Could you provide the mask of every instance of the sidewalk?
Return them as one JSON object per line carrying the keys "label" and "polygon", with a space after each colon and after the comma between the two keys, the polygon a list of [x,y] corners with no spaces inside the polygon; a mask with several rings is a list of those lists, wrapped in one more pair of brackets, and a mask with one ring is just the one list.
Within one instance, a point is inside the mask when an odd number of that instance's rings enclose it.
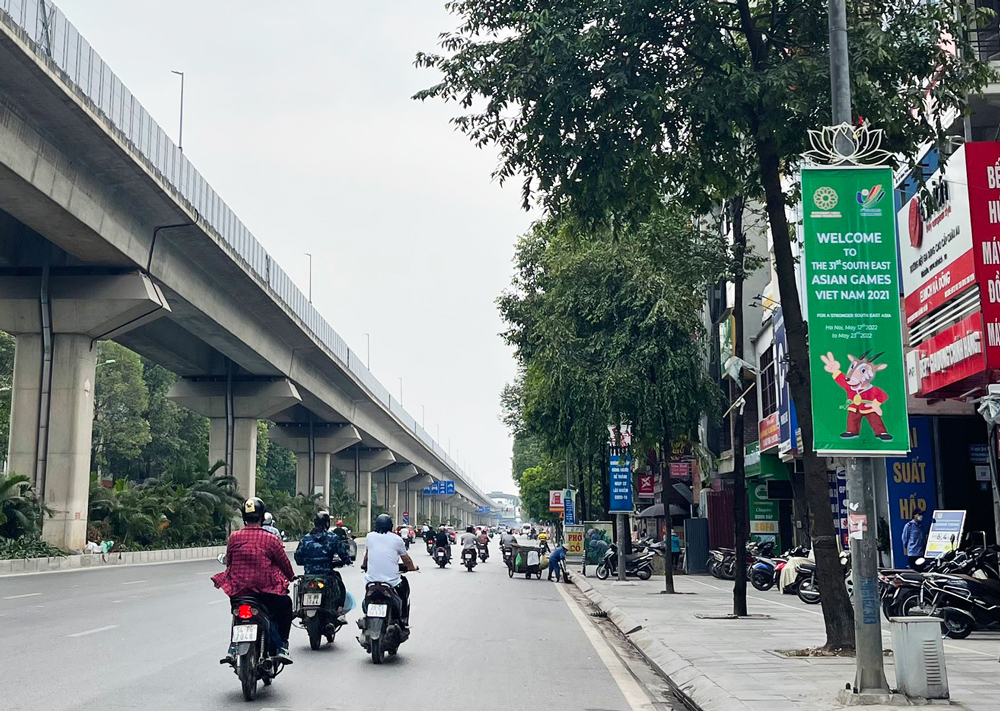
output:
{"label": "sidewalk", "polygon": [[[781,595],[776,589],[763,593],[750,588],[747,595],[750,615],[767,615],[772,619],[699,619],[695,615],[723,615],[732,612],[732,583],[707,576],[675,576],[675,587],[681,594],[670,596],[657,594],[663,585],[661,577],[627,586],[580,575],[578,563],[570,569],[573,582],[593,601],[677,690],[702,711],[824,711],[843,708],[837,701],[837,693],[855,680],[854,658],[781,658],[768,650],[795,650],[822,646],[825,636],[820,606],[806,606],[794,596]],[[977,632],[964,641],[945,640],[946,664],[952,702],[972,711],[995,711],[1000,705],[1000,632]],[[887,656],[885,668],[890,688],[895,686],[892,658]],[[888,625],[883,618],[884,648],[891,648]],[[947,702],[936,702],[927,708],[948,708]]]}

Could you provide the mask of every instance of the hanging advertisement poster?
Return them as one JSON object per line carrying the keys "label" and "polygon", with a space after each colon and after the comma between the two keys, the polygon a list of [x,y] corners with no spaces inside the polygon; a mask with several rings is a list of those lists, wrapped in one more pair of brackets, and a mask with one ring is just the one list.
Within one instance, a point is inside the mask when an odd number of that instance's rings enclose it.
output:
{"label": "hanging advertisement poster", "polygon": [[564,507],[563,498],[564,490],[549,490],[549,511],[554,513],[557,512],[562,512]]}
{"label": "hanging advertisement poster", "polygon": [[788,359],[787,336],[785,328],[782,310],[778,306],[773,315],[777,401],[777,410],[779,426],[779,436],[778,455],[797,456],[799,448],[798,442],[801,438],[801,432],[798,426],[794,403],[791,399],[787,377],[788,369]]}
{"label": "hanging advertisement poster", "polygon": [[902,542],[903,528],[917,511],[924,513],[925,522],[929,519],[937,504],[935,472],[930,417],[910,417],[910,454],[906,458],[886,458],[888,508],[892,554],[892,564],[898,567],[908,567],[909,563]]}
{"label": "hanging advertisement poster", "polygon": [[632,467],[631,456],[626,454],[611,455],[609,463],[610,492],[609,501],[609,513],[633,513],[632,488]]}
{"label": "hanging advertisement poster", "polygon": [[807,309],[809,315],[810,365],[815,449],[819,455],[875,456],[906,453],[909,446],[901,328],[895,226],[892,195],[893,175],[889,167],[811,168],[802,169],[803,215]]}

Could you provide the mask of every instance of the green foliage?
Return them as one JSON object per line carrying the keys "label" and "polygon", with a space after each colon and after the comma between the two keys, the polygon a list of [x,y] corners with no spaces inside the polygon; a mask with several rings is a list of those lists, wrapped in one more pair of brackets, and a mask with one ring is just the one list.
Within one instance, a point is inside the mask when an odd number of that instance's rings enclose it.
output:
{"label": "green foliage", "polygon": [[358,502],[356,498],[349,490],[346,483],[346,475],[338,469],[334,469],[331,474],[331,481],[330,513],[333,521],[343,520],[347,526],[353,530],[357,528],[357,520]]}
{"label": "green foliage", "polygon": [[37,537],[41,532],[41,526],[44,516],[54,514],[53,510],[43,504],[37,493],[30,484],[30,479],[26,476],[0,472],[0,539],[12,539]]}
{"label": "green foliage", "polygon": [[138,460],[144,449],[151,441],[150,425],[146,418],[149,402],[149,392],[143,377],[143,365],[140,357],[133,352],[111,341],[103,341],[98,344],[94,410],[93,441],[93,461],[98,470],[108,467]]}
{"label": "green foliage", "polygon": [[[206,471],[208,455],[208,419],[178,406],[166,397],[177,376],[149,360],[142,359],[143,377],[148,393],[148,407],[146,413],[150,437],[139,459],[129,463],[140,469],[142,477],[158,476],[162,474],[180,475],[184,472]],[[124,462],[118,462],[112,473],[121,477],[131,472],[134,467],[123,467]]]}
{"label": "green foliage", "polygon": [[37,538],[23,537],[12,539],[0,538],[0,559],[22,559],[44,557],[65,557],[65,552]]}
{"label": "green foliage", "polygon": [[[827,0],[738,0],[706,3],[702,0],[579,0],[554,4],[513,0],[457,0],[448,4],[460,27],[441,36],[442,54],[419,53],[416,64],[438,70],[441,79],[414,98],[437,98],[458,103],[464,111],[452,121],[478,145],[493,144],[500,148],[499,180],[524,176],[523,197],[526,208],[537,191],[549,209],[598,218],[648,213],[657,207],[665,189],[698,202],[741,194],[761,196],[761,148],[782,163],[795,162],[806,146],[806,131],[830,123]],[[943,0],[932,3],[849,2],[849,42],[856,113],[886,131],[886,149],[909,157],[927,141],[944,142],[945,114],[966,108],[967,99],[994,76],[970,42],[966,29],[988,21],[991,15],[962,0]]]}
{"label": "green foliage", "polygon": [[542,463],[545,451],[542,439],[536,435],[527,434],[515,431],[513,442],[512,471],[512,478],[519,484],[523,474],[527,469],[538,466]]}
{"label": "green foliage", "polygon": [[14,337],[0,330],[0,461],[5,460],[8,451],[9,439],[9,428],[13,373],[13,367],[15,343]]}
{"label": "green foliage", "polygon": [[270,440],[267,433],[273,424],[265,421],[258,421],[257,453],[257,489],[263,487],[268,490],[285,492],[290,495],[295,493],[296,479],[296,459],[294,453]]}
{"label": "green foliage", "polygon": [[550,490],[564,488],[565,482],[565,471],[561,462],[546,458],[540,465],[526,469],[522,474],[519,484],[522,507],[527,517],[532,520],[544,520],[550,517],[548,506]]}
{"label": "green foliage", "polygon": [[180,483],[171,476],[149,479],[137,485],[120,479],[113,488],[105,488],[95,481],[90,488],[89,523],[98,530],[103,538],[114,540],[126,547],[133,546],[161,548],[209,544],[226,538],[231,524],[238,514],[242,498],[237,492],[235,478],[218,473],[221,468],[217,465],[189,484]]}

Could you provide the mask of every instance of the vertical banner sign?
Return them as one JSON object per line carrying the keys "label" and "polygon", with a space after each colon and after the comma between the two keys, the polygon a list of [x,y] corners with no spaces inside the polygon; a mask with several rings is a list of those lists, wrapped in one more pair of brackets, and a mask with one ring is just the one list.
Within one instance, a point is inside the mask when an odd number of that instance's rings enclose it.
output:
{"label": "vertical banner sign", "polygon": [[780,307],[774,310],[773,321],[775,352],[775,366],[777,394],[777,403],[780,439],[778,452],[781,456],[787,454],[798,455],[797,441],[800,436],[794,405],[791,399],[787,377],[788,370],[787,353],[788,355],[787,338],[782,311]]}
{"label": "vertical banner sign", "polygon": [[980,286],[980,297],[986,348],[986,367],[991,369],[1000,368],[1000,142],[976,142],[965,145],[969,206],[972,230],[973,253],[975,257],[976,279]]}
{"label": "vertical banner sign", "polygon": [[564,525],[576,525],[575,508],[575,490],[563,490],[563,499]]}
{"label": "vertical banner sign", "polygon": [[892,564],[898,567],[907,567],[909,563],[902,544],[902,530],[915,512],[923,512],[925,521],[923,525],[925,530],[937,503],[931,424],[929,417],[910,417],[910,455],[904,458],[886,458],[890,534],[892,551]]}
{"label": "vertical banner sign", "polygon": [[631,478],[631,456],[624,454],[619,455],[611,454],[610,459],[609,473],[610,483],[610,502],[609,513],[632,513],[633,508]]}
{"label": "vertical banner sign", "polygon": [[819,455],[876,456],[890,454],[903,455],[909,450],[898,278],[892,171],[888,168],[803,168],[802,173],[803,211],[814,434],[814,447]]}

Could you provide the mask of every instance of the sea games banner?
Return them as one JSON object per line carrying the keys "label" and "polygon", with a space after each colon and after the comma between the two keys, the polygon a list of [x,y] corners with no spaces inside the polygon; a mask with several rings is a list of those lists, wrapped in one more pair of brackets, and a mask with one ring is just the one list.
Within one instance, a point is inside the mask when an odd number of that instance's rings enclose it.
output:
{"label": "sea games banner", "polygon": [[874,456],[905,453],[909,450],[902,340],[891,169],[882,167],[820,168],[802,169],[802,191],[814,433],[814,449],[820,454]]}

